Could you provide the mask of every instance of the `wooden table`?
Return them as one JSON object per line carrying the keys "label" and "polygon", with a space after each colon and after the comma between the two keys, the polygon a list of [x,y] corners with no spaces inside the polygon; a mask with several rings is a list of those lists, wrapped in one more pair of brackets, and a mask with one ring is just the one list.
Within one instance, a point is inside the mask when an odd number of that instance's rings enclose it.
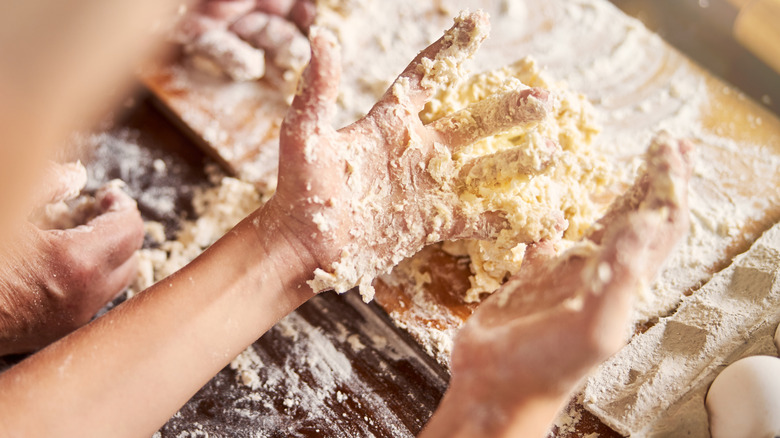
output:
{"label": "wooden table", "polygon": [[[383,310],[374,304],[364,305],[353,292],[342,296],[326,294],[314,298],[251,346],[264,366],[254,370],[265,384],[253,389],[238,383],[236,371],[226,367],[196,394],[159,432],[161,437],[224,436],[248,437],[327,436],[370,436],[399,437],[416,435],[430,417],[446,388],[448,372],[432,359],[404,332],[396,328]],[[640,18],[648,25],[709,70],[731,82],[778,113],[780,90],[778,77],[734,42],[728,34],[729,9],[718,0],[712,0],[710,9],[699,8],[694,1],[667,0],[652,2],[633,0],[613,0],[625,11]],[[148,169],[134,168],[130,189],[139,193],[149,186],[167,187],[179,211],[187,212],[192,187],[206,183],[203,166],[207,160],[178,128],[174,126],[142,96],[138,102],[112,131],[128,134],[149,156],[165,161],[171,171],[164,179],[156,178]],[[97,155],[106,175],[128,177],[126,155],[113,154],[109,146]],[[171,235],[177,227],[178,215],[163,215],[141,201],[140,206],[146,218],[164,222]],[[618,436],[587,416],[580,428],[600,432],[601,436]],[[11,363],[19,358],[9,358],[4,363]]]}

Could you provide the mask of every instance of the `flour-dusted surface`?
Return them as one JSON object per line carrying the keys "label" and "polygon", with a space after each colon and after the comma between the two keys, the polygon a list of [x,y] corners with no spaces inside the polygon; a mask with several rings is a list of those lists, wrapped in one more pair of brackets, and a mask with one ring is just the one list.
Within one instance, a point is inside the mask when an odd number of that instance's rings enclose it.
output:
{"label": "flour-dusted surface", "polygon": [[198,432],[212,436],[291,437],[349,436],[364,437],[414,437],[430,416],[446,387],[446,374],[414,347],[387,321],[378,308],[362,303],[358,295],[350,293],[342,296],[331,294],[316,297],[276,326],[237,358],[197,394],[160,431],[161,437],[196,436]]}
{"label": "flour-dusted surface", "polygon": [[[410,437],[418,433],[435,408],[446,387],[447,372],[430,358],[404,333],[398,330],[376,305],[366,306],[355,294],[329,295],[315,297],[250,347],[199,391],[155,436],[162,437],[294,437],[323,436]],[[252,185],[228,178],[216,170],[205,172],[204,168],[213,168],[191,144],[146,103],[142,103],[120,127],[105,133],[83,137],[95,150],[88,165],[89,187],[99,186],[108,179],[123,178],[128,182],[127,191],[139,199],[144,191],[157,191],[161,202],[139,201],[148,231],[145,248],[158,254],[157,263],[175,265],[185,261],[169,257],[168,247],[181,256],[193,256],[248,210],[263,200]],[[0,358],[0,369],[7,367],[15,358]],[[155,281],[153,275],[145,281]]]}
{"label": "flour-dusted surface", "polygon": [[[690,189],[691,231],[667,262],[666,267],[636,305],[634,317],[635,324],[652,324],[656,319],[673,313],[685,295],[696,291],[762,231],[780,219],[778,188],[780,184],[780,125],[777,119],[726,85],[710,77],[635,20],[627,17],[605,1],[485,1],[478,4],[491,14],[492,33],[472,62],[481,71],[503,67],[525,56],[532,55],[549,76],[567,81],[569,88],[585,94],[596,109],[602,131],[595,141],[595,149],[609,158],[613,168],[613,196],[632,181],[640,164],[638,158],[655,132],[664,129],[676,136],[692,138],[699,150]],[[321,16],[338,24],[344,47],[345,74],[341,98],[343,124],[365,112],[416,50],[430,42],[438,29],[446,27],[446,18],[464,6],[464,2],[367,2],[333,8],[333,14]],[[453,275],[424,267],[411,270],[407,280],[392,279],[379,300],[401,324],[417,336],[426,349],[445,362],[458,321],[473,309],[448,295],[447,279]],[[639,358],[627,357],[618,365],[621,370],[632,369]],[[607,370],[602,367],[595,377],[609,383]],[[675,383],[685,389],[694,383],[683,379]],[[646,409],[661,413],[664,407],[657,403]],[[378,18],[397,15],[398,23]],[[646,397],[663,399],[663,394],[651,392]],[[681,369],[670,360],[670,373]],[[367,52],[372,54],[372,62],[364,62]],[[483,269],[478,265],[472,265],[472,273]],[[432,257],[431,262],[441,262],[441,257]]]}
{"label": "flour-dusted surface", "polygon": [[183,65],[175,64],[170,66],[146,72],[144,78],[147,85],[165,104],[161,107],[176,114],[175,118],[183,122],[184,128],[206,152],[222,164],[228,171],[257,186],[266,193],[272,193],[275,188],[278,162],[279,128],[289,105],[292,89],[288,83],[271,75],[260,81],[246,82],[235,82],[225,78],[216,77]]}
{"label": "flour-dusted surface", "polygon": [[709,385],[724,367],[740,358],[760,354],[777,356],[778,352],[773,342],[774,333],[780,321],[780,225],[775,225],[754,243],[747,252],[738,256],[730,267],[718,273],[694,295],[685,298],[675,314],[661,320],[646,332],[635,336],[628,345],[601,367],[601,372],[588,380],[584,395],[585,406],[596,413],[609,425],[623,434],[634,436],[709,436],[704,400]]}

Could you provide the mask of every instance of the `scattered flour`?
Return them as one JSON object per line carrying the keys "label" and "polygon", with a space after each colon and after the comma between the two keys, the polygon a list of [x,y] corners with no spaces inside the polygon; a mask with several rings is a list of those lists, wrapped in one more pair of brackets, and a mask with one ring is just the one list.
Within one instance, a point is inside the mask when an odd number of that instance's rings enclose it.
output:
{"label": "scattered flour", "polygon": [[695,294],[685,298],[674,315],[662,319],[647,331],[634,336],[630,344],[601,366],[599,372],[587,380],[584,392],[584,405],[619,433],[634,436],[660,435],[671,436],[707,436],[708,428],[704,397],[711,382],[725,366],[743,357],[759,354],[776,356],[778,352],[772,338],[780,319],[780,225],[775,225],[754,243],[750,249],[736,258],[731,266],[717,274]]}
{"label": "scattered flour", "polygon": [[157,244],[156,248],[140,250],[138,275],[130,291],[130,295],[143,290],[178,270],[196,257],[239,222],[262,205],[262,197],[254,186],[231,177],[224,176],[216,167],[210,167],[211,180],[217,184],[212,187],[204,188],[196,188],[193,200],[193,206],[197,219],[182,221],[181,227],[175,240],[165,240],[161,224],[154,222],[147,222],[145,226],[149,234]]}
{"label": "scattered flour", "polygon": [[[596,122],[605,129],[592,139],[592,156],[605,155],[611,165],[608,195],[614,196],[632,182],[639,168],[639,157],[655,132],[663,128],[676,136],[692,138],[699,146],[699,156],[690,188],[691,232],[637,306],[633,320],[638,324],[671,314],[683,300],[684,292],[693,291],[706,283],[750,224],[763,219],[765,211],[778,202],[776,170],[780,167],[776,138],[757,148],[752,139],[735,141],[731,135],[738,130],[732,122],[705,123],[706,110],[719,103],[711,99],[716,92],[728,95],[735,105],[721,110],[731,112],[744,98],[714,81],[635,20],[628,18],[604,0],[563,1],[525,1],[495,0],[481,3],[492,16],[493,37],[488,39],[475,61],[490,77],[530,53],[545,70],[545,76],[566,80],[570,89],[582,91],[595,108]],[[339,124],[346,125],[365,113],[419,49],[436,39],[454,12],[465,6],[465,1],[440,1],[437,5],[409,0],[392,2],[366,1],[319,1],[319,24],[333,28],[342,43],[345,71],[339,102]],[[474,275],[469,300],[497,286],[493,281],[516,267],[524,248],[514,246],[509,253],[473,243],[460,243],[447,246],[455,254],[472,254]],[[409,329],[439,358],[446,357],[454,330],[408,324]],[[615,382],[605,378],[611,372],[639,368],[645,355],[623,354],[610,365],[602,367],[592,379],[608,382],[597,390],[611,392]],[[575,238],[595,212],[569,212],[568,238]],[[689,375],[688,361],[666,360],[664,372]],[[769,131],[774,120],[768,115],[749,119],[750,129]],[[275,152],[271,148],[264,162],[273,164],[254,173],[272,181]],[[228,137],[230,131],[219,125],[210,131],[217,140]],[[673,381],[676,387],[689,389],[694,382],[683,378]],[[592,410],[604,409],[601,397],[593,397]],[[717,312],[728,310],[730,302],[720,302]],[[238,99],[226,99],[221,103],[228,108]],[[425,286],[423,273],[411,275]],[[196,125],[209,125],[200,113]],[[659,398],[657,393],[648,392],[647,401]],[[432,104],[425,110],[435,115],[438,109]],[[744,185],[750,184],[755,191],[745,194]],[[766,180],[757,181],[749,175],[764,175]],[[668,410],[669,415],[679,411],[676,404]],[[422,312],[442,310],[422,307]],[[367,53],[371,53],[371,62],[365,62]],[[234,97],[242,92],[236,85]]]}
{"label": "scattered flour", "polygon": [[[673,313],[687,292],[696,291],[726,264],[746,233],[752,233],[779,201],[777,189],[780,160],[776,121],[767,113],[761,113],[740,94],[714,80],[637,21],[624,15],[606,0],[563,1],[524,1],[499,0],[479,2],[491,16],[492,34],[472,61],[481,71],[494,72],[530,54],[544,69],[545,75],[566,81],[570,89],[582,91],[595,108],[596,124],[604,128],[593,140],[592,154],[605,156],[611,165],[605,202],[619,193],[633,181],[639,169],[641,155],[654,134],[660,130],[691,139],[698,145],[698,156],[690,186],[691,231],[671,256],[662,272],[639,299],[632,318],[637,325]],[[428,45],[447,24],[448,17],[471,2],[455,0],[438,2],[434,5],[412,1],[383,2],[367,0],[363,2],[321,2],[320,25],[330,24],[341,40],[345,69],[339,101],[342,126],[363,115],[420,47]],[[496,287],[502,272],[510,272],[522,257],[522,248],[496,254],[479,244],[457,243],[445,247],[454,254],[472,254],[472,300],[484,290]],[[413,322],[425,316],[434,319],[446,311],[417,298],[410,307],[394,313],[394,317],[441,359],[449,342],[442,342],[440,327],[427,327]],[[608,392],[615,382],[607,377],[611,371],[639,368],[648,351],[638,355],[623,355],[610,366],[601,367],[593,378],[604,383],[598,390]],[[403,284],[410,296],[425,296],[425,275],[410,274],[419,283],[390,278],[390,283]],[[666,372],[684,374],[690,371],[683,362],[666,361]],[[673,386],[689,390],[693,382],[678,378]],[[609,408],[595,396],[590,410]],[[651,391],[647,393],[647,403],[662,396]],[[451,314],[443,319],[457,323],[458,317]],[[742,124],[739,113],[752,113]],[[365,62],[365,53],[371,53],[371,62]],[[729,302],[719,303],[728,310]],[[437,110],[433,103],[426,110]]]}

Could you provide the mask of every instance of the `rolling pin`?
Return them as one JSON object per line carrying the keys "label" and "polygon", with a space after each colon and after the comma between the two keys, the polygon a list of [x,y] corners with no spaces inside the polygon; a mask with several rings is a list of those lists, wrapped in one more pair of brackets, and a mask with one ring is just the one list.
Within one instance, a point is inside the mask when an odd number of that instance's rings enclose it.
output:
{"label": "rolling pin", "polygon": [[740,43],[777,72],[780,73],[780,0],[728,0],[728,2],[737,8],[739,12],[733,27],[733,35]]}

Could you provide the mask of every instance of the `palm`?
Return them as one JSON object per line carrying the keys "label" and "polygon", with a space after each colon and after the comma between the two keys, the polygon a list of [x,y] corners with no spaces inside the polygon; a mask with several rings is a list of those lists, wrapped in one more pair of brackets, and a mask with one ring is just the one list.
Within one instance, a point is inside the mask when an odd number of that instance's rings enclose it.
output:
{"label": "palm", "polygon": [[542,119],[551,105],[551,97],[544,90],[528,89],[492,97],[490,112],[484,104],[470,109],[471,125],[453,115],[424,126],[417,115],[435,90],[446,78],[422,67],[429,61],[435,62],[444,57],[458,62],[474,52],[486,35],[483,31],[488,19],[481,12],[462,16],[444,37],[420,53],[364,118],[337,132],[329,123],[338,89],[339,61],[335,44],[330,36],[313,28],[311,37],[312,61],[304,76],[302,89],[295,99],[282,127],[279,179],[275,204],[288,219],[294,235],[300,237],[320,268],[312,285],[316,292],[330,287],[342,292],[357,284],[370,296],[370,281],[378,274],[417,252],[426,244],[457,237],[488,238],[505,226],[500,211],[469,215],[464,213],[456,190],[461,176],[440,177],[428,167],[432,161],[480,138],[522,124],[532,124]]}
{"label": "palm", "polygon": [[[531,248],[520,271],[477,310],[458,336],[453,357],[453,378],[472,386],[482,387],[509,404],[515,398],[536,395],[568,394],[589,369],[616,351],[624,341],[633,292],[652,277],[662,261],[687,228],[686,186],[690,171],[688,143],[659,138],[649,150],[646,172],[629,192],[620,199],[580,245],[558,257],[554,256],[551,243],[540,243]],[[488,364],[495,371],[487,375],[483,371]]]}

